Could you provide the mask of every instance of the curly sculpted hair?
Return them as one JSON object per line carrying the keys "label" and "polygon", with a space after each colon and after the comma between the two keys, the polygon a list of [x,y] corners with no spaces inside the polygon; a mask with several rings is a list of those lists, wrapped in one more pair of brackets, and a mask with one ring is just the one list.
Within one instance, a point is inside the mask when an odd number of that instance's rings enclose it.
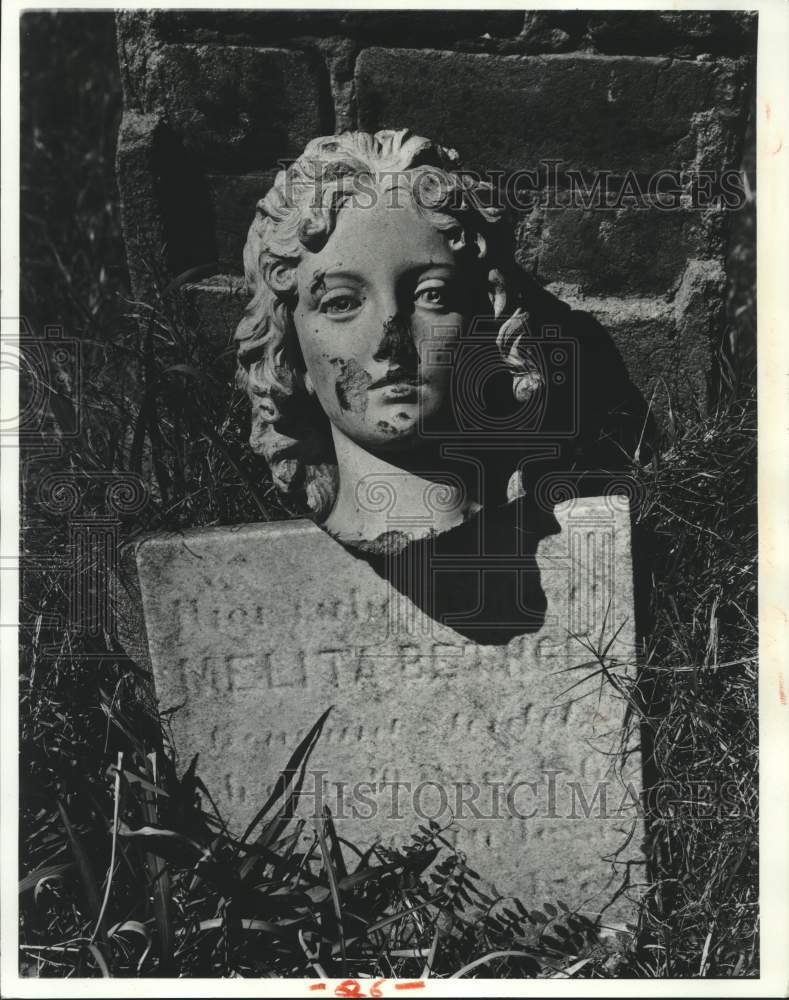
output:
{"label": "curly sculpted hair", "polygon": [[258,202],[244,250],[245,279],[251,298],[235,334],[238,351],[237,385],[248,393],[252,406],[250,447],[267,460],[275,485],[285,494],[305,501],[317,519],[325,517],[333,506],[337,485],[337,468],[327,418],[304,386],[304,367],[292,318],[298,295],[296,270],[304,251],[317,252],[326,244],[334,229],[339,211],[354,198],[408,184],[417,208],[447,238],[450,248],[483,259],[495,285],[494,314],[504,319],[496,340],[504,363],[523,380],[524,362],[517,345],[527,331],[521,309],[507,303],[512,268],[511,231],[504,223],[504,209],[491,205],[491,186],[461,169],[458,153],[404,130],[386,130],[375,133],[353,132],[313,139],[294,163],[277,174],[273,188]]}

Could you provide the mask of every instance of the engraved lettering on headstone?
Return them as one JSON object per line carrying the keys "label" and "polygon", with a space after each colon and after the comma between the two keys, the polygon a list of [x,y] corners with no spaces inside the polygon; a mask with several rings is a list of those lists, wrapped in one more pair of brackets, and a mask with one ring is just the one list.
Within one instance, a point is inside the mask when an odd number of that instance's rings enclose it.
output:
{"label": "engraved lettering on headstone", "polygon": [[[387,635],[385,613],[391,585],[317,529],[302,522],[196,533],[186,541],[145,543],[141,577],[148,634],[160,702],[164,708],[181,706],[170,719],[183,762],[200,751],[200,772],[232,830],[241,830],[264,800],[265,790],[324,709],[333,706],[307,768],[322,772],[331,808],[337,791],[343,808],[342,834],[359,846],[402,841],[419,825],[412,794],[420,783],[435,782],[446,796],[446,812],[436,822],[458,828],[460,848],[475,852],[469,863],[501,890],[523,895],[533,885],[546,900],[563,878],[575,886],[582,872],[601,870],[599,858],[621,846],[616,832],[580,830],[589,820],[563,820],[572,803],[560,780],[554,780],[552,817],[547,773],[564,772],[563,780],[580,782],[589,800],[596,782],[609,778],[610,750],[623,709],[606,686],[587,699],[561,693],[584,672],[572,669],[590,658],[588,651],[568,635],[567,517],[557,511],[561,534],[547,538],[536,555],[547,599],[560,620],[554,628],[483,646],[435,622],[432,634]],[[259,566],[291,566],[287,585],[269,586],[267,602],[260,599]],[[631,599],[627,571],[616,577],[618,628]],[[426,784],[419,807],[431,816],[442,808],[441,791]],[[625,516],[617,514],[614,544],[627,541]],[[626,626],[616,643],[632,642],[632,624]],[[319,792],[302,802],[305,812],[314,808]],[[178,602],[157,600],[159,593],[178,593]],[[247,561],[230,565],[227,560],[241,550]],[[513,784],[516,812],[508,810],[508,792]],[[358,782],[369,782],[362,796],[353,790]],[[580,558],[586,561],[592,551],[582,544]],[[565,887],[570,903],[583,901]]]}

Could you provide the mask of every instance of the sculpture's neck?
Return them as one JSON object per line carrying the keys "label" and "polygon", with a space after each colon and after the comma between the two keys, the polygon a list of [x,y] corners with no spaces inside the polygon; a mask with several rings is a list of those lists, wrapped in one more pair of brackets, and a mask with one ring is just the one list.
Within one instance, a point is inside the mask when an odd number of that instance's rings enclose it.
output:
{"label": "sculpture's neck", "polygon": [[408,464],[399,461],[400,455],[390,461],[365,450],[333,426],[332,430],[339,471],[339,488],[335,504],[324,523],[325,529],[342,540],[349,542],[371,542],[390,532],[399,532],[412,538],[419,538],[446,531],[460,524],[481,507],[479,500],[457,474],[440,469],[438,462],[423,453],[416,462],[412,453],[407,456]]}

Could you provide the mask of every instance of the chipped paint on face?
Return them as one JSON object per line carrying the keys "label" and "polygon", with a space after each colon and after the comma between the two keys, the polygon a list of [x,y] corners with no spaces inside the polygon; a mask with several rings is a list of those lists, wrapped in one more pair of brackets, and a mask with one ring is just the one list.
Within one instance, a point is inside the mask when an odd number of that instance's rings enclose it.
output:
{"label": "chipped paint on face", "polygon": [[373,356],[376,361],[389,361],[406,369],[416,371],[419,365],[419,355],[414,342],[414,338],[410,323],[407,319],[394,315],[384,321],[382,327],[382,338]]}
{"label": "chipped paint on face", "polygon": [[316,295],[325,288],[325,269],[321,268],[317,268],[313,273],[311,281],[309,283],[309,290],[311,295]]}
{"label": "chipped paint on face", "polygon": [[339,365],[340,371],[335,382],[335,392],[340,407],[343,411],[364,414],[367,408],[368,402],[367,390],[373,378],[354,358],[346,360],[332,359],[332,363]]}

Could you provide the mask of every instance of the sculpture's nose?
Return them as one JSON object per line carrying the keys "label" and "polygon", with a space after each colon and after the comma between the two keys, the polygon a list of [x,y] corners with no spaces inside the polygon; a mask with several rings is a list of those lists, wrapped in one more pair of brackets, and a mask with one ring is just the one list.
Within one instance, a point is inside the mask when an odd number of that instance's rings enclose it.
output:
{"label": "sculpture's nose", "polygon": [[416,369],[419,364],[419,355],[415,345],[410,321],[398,313],[393,315],[383,323],[380,343],[372,357],[376,361],[387,361],[398,366],[410,369]]}

